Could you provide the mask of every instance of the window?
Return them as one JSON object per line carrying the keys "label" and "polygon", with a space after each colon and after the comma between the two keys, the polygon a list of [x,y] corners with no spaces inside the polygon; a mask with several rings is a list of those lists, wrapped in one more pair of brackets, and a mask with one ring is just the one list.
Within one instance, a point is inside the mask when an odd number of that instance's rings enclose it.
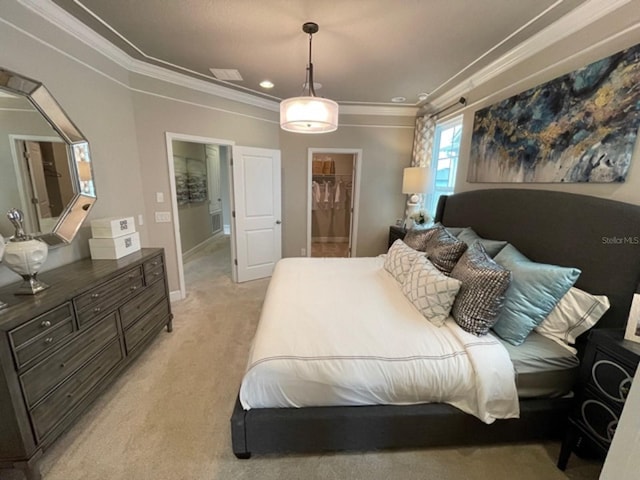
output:
{"label": "window", "polygon": [[433,183],[430,194],[425,196],[425,209],[433,215],[435,213],[440,196],[453,194],[460,147],[460,143],[462,131],[462,116],[460,116],[437,125],[435,130],[431,163],[433,179]]}

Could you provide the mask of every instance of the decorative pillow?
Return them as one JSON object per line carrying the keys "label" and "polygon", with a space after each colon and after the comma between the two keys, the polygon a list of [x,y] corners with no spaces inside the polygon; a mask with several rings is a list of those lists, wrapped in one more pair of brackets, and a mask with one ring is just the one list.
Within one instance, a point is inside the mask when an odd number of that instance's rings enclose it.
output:
{"label": "decorative pillow", "polygon": [[511,283],[506,293],[504,305],[493,328],[496,333],[505,340],[514,345],[519,345],[526,339],[527,335],[547,317],[561,298],[573,285],[581,273],[580,269],[532,262],[512,245],[508,244],[494,257],[494,261],[512,272]]}
{"label": "decorative pillow", "polygon": [[436,227],[425,229],[410,229],[405,235],[403,240],[405,244],[414,249],[419,251],[424,252],[426,248],[426,243],[428,239],[431,235],[435,233]]}
{"label": "decorative pillow", "polygon": [[471,227],[467,227],[460,232],[457,236],[458,239],[464,241],[470,247],[475,241],[480,241],[482,244],[487,254],[492,258],[496,256],[499,251],[507,245],[506,241],[493,240],[480,237]]}
{"label": "decorative pillow", "polygon": [[425,256],[418,256],[415,260],[402,287],[402,292],[422,314],[425,318],[438,327],[442,326],[449,315],[452,306],[461,284],[459,280],[448,277],[435,268]]}
{"label": "decorative pillow", "polygon": [[461,256],[467,248],[467,244],[458,239],[446,230],[447,229],[438,223],[432,230],[434,231],[426,238],[426,247],[425,251],[429,259],[438,269],[444,273],[449,274]]}
{"label": "decorative pillow", "polygon": [[503,305],[505,292],[509,286],[511,278],[511,273],[491,259],[480,242],[476,240],[462,256],[452,271],[450,277],[460,280],[462,284],[456,298],[451,312],[457,324],[466,331],[478,336],[485,335],[494,324]]}
{"label": "decorative pillow", "polygon": [[452,227],[444,226],[444,227],[448,232],[457,237],[466,227]]}
{"label": "decorative pillow", "polygon": [[419,256],[424,256],[424,253],[413,249],[405,244],[402,240],[398,239],[392,245],[389,249],[384,262],[384,268],[402,285],[415,260]]}
{"label": "decorative pillow", "polygon": [[556,306],[535,330],[535,331],[548,338],[567,344],[574,344],[578,336],[592,328],[610,307],[608,297],[601,295],[592,295],[573,286],[560,300]]}

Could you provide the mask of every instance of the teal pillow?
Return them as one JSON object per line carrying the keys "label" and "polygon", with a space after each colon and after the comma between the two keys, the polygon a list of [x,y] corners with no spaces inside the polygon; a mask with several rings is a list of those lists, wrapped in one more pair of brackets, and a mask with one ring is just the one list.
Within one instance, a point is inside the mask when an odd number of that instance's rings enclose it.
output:
{"label": "teal pillow", "polygon": [[458,239],[464,241],[469,247],[476,241],[480,241],[486,252],[493,259],[507,244],[507,242],[498,240],[485,239],[481,237],[470,227],[465,227],[457,236]]}
{"label": "teal pillow", "polygon": [[522,344],[531,331],[545,319],[557,303],[574,284],[581,273],[579,269],[533,262],[521,253],[511,244],[507,244],[495,257],[494,261],[511,272],[511,283],[506,292],[504,305],[493,328],[494,332],[508,342],[514,345]]}

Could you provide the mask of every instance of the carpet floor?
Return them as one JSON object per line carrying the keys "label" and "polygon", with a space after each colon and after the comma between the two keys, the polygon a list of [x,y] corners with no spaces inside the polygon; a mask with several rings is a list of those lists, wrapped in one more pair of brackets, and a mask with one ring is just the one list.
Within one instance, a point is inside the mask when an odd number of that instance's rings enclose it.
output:
{"label": "carpet floor", "polygon": [[[560,447],[558,442],[533,443],[484,447],[447,448],[359,453],[328,453],[316,455],[255,455],[249,460],[239,460],[232,454],[229,421],[247,358],[249,346],[255,330],[268,280],[236,284],[231,282],[229,238],[222,236],[191,257],[185,265],[187,298],[173,305],[174,329],[172,333],[161,332],[144,354],[118,379],[77,424],[46,452],[40,464],[44,480],[180,480],[256,479],[265,480],[324,479],[428,479],[432,480],[485,479],[553,480],[558,479],[597,480],[600,470],[600,464],[572,456],[565,473],[554,467]],[[0,469],[0,479],[21,479],[18,472]]]}

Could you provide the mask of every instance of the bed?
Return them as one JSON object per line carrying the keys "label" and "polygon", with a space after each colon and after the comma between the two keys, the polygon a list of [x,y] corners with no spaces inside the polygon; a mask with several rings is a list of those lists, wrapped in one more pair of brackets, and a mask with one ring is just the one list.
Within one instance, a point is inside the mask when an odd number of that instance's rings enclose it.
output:
{"label": "bed", "polygon": [[[314,362],[293,360],[300,375],[284,377],[284,383],[297,383],[296,378],[305,380],[296,393],[276,387],[280,374],[278,368],[261,372],[266,367],[282,365],[292,360],[258,340],[253,343],[252,357],[261,360],[250,363],[247,375],[261,378],[251,392],[243,382],[231,419],[232,447],[237,458],[249,458],[252,453],[295,452],[315,452],[327,450],[363,450],[526,441],[560,437],[571,402],[571,394],[567,395],[577,364],[572,364],[572,356],[558,360],[565,363],[565,379],[554,394],[525,393],[536,389],[535,380],[528,385],[517,385],[519,397],[514,408],[506,396],[481,405],[458,398],[441,403],[433,385],[427,385],[434,398],[414,397],[415,392],[393,387],[394,398],[387,398],[365,384],[330,386],[331,393],[349,401],[347,407],[324,396],[322,376],[315,382],[308,372],[318,370]],[[640,258],[637,245],[625,239],[636,236],[640,219],[640,207],[593,197],[557,192],[517,189],[495,189],[463,193],[441,198],[435,220],[447,226],[471,226],[481,237],[508,241],[535,262],[576,267],[582,271],[575,286],[589,292],[606,295],[612,305],[594,328],[624,328],[633,295],[640,279]],[[297,311],[288,313],[285,302],[269,307],[269,292],[264,306],[278,315],[296,315],[309,335],[279,330],[277,324],[268,332],[262,321],[258,329],[260,336],[280,337],[283,342],[301,346],[324,334],[329,335],[329,344],[339,344],[349,337],[362,343],[363,353],[368,350],[367,324],[360,325],[346,334],[339,329],[340,316],[326,315],[320,330],[309,329],[320,322],[311,315],[313,294],[297,305]],[[343,313],[352,318],[362,311],[361,322],[368,318],[379,335],[390,340],[381,346],[385,358],[402,351],[404,345],[394,346],[393,331],[386,331],[383,322],[385,311],[378,315],[362,307],[371,296],[389,295],[384,275],[375,278],[375,271],[380,272],[380,259],[350,259],[357,267],[348,282],[357,282],[365,272],[376,280],[373,285],[360,289],[361,297],[352,310]],[[396,370],[407,370],[414,376],[430,353],[411,353],[413,365],[405,360],[390,362]],[[309,283],[296,272],[295,263],[303,260],[286,259],[282,266],[290,282]],[[328,367],[339,372],[354,370],[353,378],[366,377],[358,367],[339,360]],[[509,353],[514,367],[518,361],[523,373],[531,364],[530,358],[518,358],[515,351]],[[330,277],[317,274],[312,290],[331,283]],[[285,402],[270,400],[261,405],[260,395],[269,390]],[[339,265],[310,258],[320,264],[316,268],[332,271]],[[476,337],[486,350],[494,338]],[[491,392],[497,387],[475,387],[477,397],[481,397],[483,388]],[[461,376],[470,374],[454,361],[453,371],[459,370]],[[287,287],[274,280],[268,291]],[[499,349],[479,355],[499,355],[507,349]],[[580,357],[584,338],[579,338],[576,346]],[[455,325],[441,327],[456,335]],[[463,336],[458,343],[475,343]],[[310,406],[319,397],[323,406]],[[307,316],[301,305],[309,305]],[[413,328],[409,314],[407,328]],[[387,377],[376,369],[379,377]]]}

